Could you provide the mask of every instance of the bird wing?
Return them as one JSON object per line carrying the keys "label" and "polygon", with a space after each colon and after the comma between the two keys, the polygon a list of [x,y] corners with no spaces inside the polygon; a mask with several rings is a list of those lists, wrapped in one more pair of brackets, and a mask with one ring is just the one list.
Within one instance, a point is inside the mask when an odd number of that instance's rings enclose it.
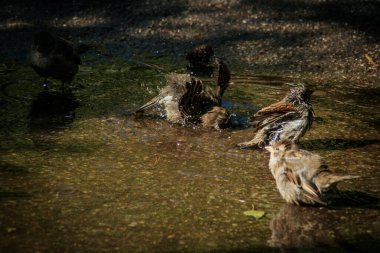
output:
{"label": "bird wing", "polygon": [[219,99],[218,100],[218,104],[220,107],[221,103],[222,97],[225,91],[229,85],[230,79],[231,79],[231,75],[229,70],[226,64],[220,59],[218,61],[218,72],[217,87],[214,94],[215,94],[215,98]]}
{"label": "bird wing", "polygon": [[221,60],[219,60],[218,67],[219,68],[218,73],[218,77],[217,82],[218,86],[221,86],[225,88],[227,87],[230,81],[231,77],[230,71],[226,64]]}
{"label": "bird wing", "polygon": [[173,73],[165,76],[167,83],[167,85],[160,90],[159,94],[150,100],[138,109],[136,112],[137,113],[143,112],[145,110],[160,103],[161,101],[166,99],[170,100],[174,102],[180,100],[180,99],[186,91],[186,83],[190,81],[191,80],[189,76],[184,74],[177,74]]}
{"label": "bird wing", "polygon": [[298,114],[291,102],[289,103],[282,101],[275,103],[258,111],[253,117],[250,122],[253,127],[256,127],[255,131],[275,122],[283,121],[283,120],[292,118],[293,117]]}
{"label": "bird wing", "polygon": [[327,205],[326,204],[325,202],[321,200],[321,196],[317,186],[303,176],[302,172],[297,171],[287,167],[285,171],[285,174],[290,183],[296,186],[297,186],[298,189],[302,190],[302,198],[307,198],[305,199],[308,200],[303,202],[310,203],[318,203],[323,205]]}
{"label": "bird wing", "polygon": [[293,104],[288,102],[280,101],[279,102],[272,104],[259,110],[254,116],[257,117],[266,115],[270,115],[274,113],[277,114],[282,114],[290,111],[294,111],[295,110]]}
{"label": "bird wing", "polygon": [[[280,123],[286,120],[287,120],[291,119],[297,115],[297,113],[293,111],[289,111],[289,112],[281,114],[279,113],[276,114],[274,113],[270,115],[265,115],[257,117],[254,117],[252,121],[250,122],[253,127],[254,127],[253,132],[256,132],[261,129],[271,124]],[[276,124],[277,126],[280,124]],[[276,126],[273,127],[276,128]]]}
{"label": "bird wing", "polygon": [[63,55],[66,58],[72,61],[77,64],[81,64],[81,60],[79,55],[75,52],[74,47],[72,43],[60,37],[57,37],[57,39],[56,52]]}
{"label": "bird wing", "polygon": [[201,116],[209,110],[212,106],[217,105],[217,99],[210,93],[208,91],[204,85],[200,80],[191,77],[191,81],[186,83],[186,90],[184,94],[179,101],[179,109],[181,113],[186,119],[194,122],[199,121]]}
{"label": "bird wing", "polygon": [[157,104],[158,104],[159,101],[161,97],[159,96],[161,95],[158,95],[156,96],[142,106],[137,110],[136,109],[136,113],[141,113],[145,110]]}

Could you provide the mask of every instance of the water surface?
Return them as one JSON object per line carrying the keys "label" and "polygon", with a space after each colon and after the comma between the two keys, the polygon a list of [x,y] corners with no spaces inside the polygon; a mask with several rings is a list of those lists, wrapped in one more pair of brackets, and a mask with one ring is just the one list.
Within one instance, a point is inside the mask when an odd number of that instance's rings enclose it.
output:
{"label": "water surface", "polygon": [[[242,251],[273,252],[296,249],[300,252],[351,252],[364,251],[373,252],[379,247],[380,233],[379,210],[374,208],[303,208],[286,205],[280,196],[267,166],[269,154],[261,150],[239,150],[234,144],[252,139],[252,131],[244,126],[244,121],[258,109],[282,98],[289,88],[290,78],[257,76],[245,71],[232,71],[232,83],[225,95],[224,103],[234,114],[235,123],[243,124],[232,129],[217,131],[171,125],[158,116],[135,118],[133,112],[156,93],[164,84],[164,74],[171,71],[185,71],[160,59],[149,59],[143,62],[114,60],[107,64],[93,64],[89,61],[82,66],[72,85],[67,87],[64,96],[60,91],[60,83],[52,80],[49,93],[42,90],[42,80],[27,65],[0,65],[0,211],[0,248],[2,252],[212,252]],[[380,106],[379,89],[362,89],[349,84],[338,85],[326,84],[317,86],[312,100],[317,118],[312,128],[301,141],[301,146],[322,155],[334,171],[359,175],[359,179],[341,184],[341,189],[362,191],[380,197],[379,188]],[[267,212],[260,220],[244,216],[243,212],[253,208]],[[212,84],[212,79],[206,79],[207,83]]]}

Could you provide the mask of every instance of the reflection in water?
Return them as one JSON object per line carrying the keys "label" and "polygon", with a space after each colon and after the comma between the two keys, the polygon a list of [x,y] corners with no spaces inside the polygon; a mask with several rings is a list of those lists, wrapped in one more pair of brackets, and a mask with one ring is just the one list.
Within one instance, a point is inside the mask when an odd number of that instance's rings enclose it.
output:
{"label": "reflection in water", "polygon": [[72,92],[67,92],[63,93],[59,92],[43,91],[38,94],[38,96],[33,100],[28,118],[33,119],[41,117],[48,117],[52,118],[55,117],[66,116],[71,113],[79,106],[79,102],[77,100],[75,96]]}
{"label": "reflection in water", "polygon": [[[324,208],[318,208],[302,207],[291,205],[285,205],[273,218],[270,223],[270,227],[272,234],[268,244],[272,247],[280,248],[282,252],[374,252],[376,248],[379,244],[378,239],[370,235],[357,233],[354,240],[355,244],[347,243],[347,234],[352,231],[342,230],[343,227],[351,227],[354,232],[355,227],[360,224],[360,220],[358,221],[354,210],[331,210]],[[353,219],[346,219],[341,215],[347,215]]]}
{"label": "reflection in water", "polygon": [[279,248],[284,252],[292,252],[292,249],[299,249],[312,248],[322,244],[328,244],[332,245],[336,244],[336,238],[339,236],[335,228],[332,223],[328,222],[324,219],[329,219],[332,217],[326,214],[323,209],[300,207],[292,205],[285,205],[273,218],[270,223],[270,228],[272,232],[271,238],[268,242],[270,246]]}
{"label": "reflection in water", "polygon": [[28,169],[24,167],[11,164],[7,162],[1,161],[0,162],[0,173],[7,174],[15,175],[18,174],[24,174],[28,172]]}
{"label": "reflection in water", "polygon": [[62,93],[58,92],[43,91],[33,100],[28,117],[28,129],[32,136],[32,140],[37,147],[48,143],[49,142],[46,137],[53,131],[62,130],[72,123],[75,117],[75,109],[79,107],[79,103],[73,93],[69,92]]}

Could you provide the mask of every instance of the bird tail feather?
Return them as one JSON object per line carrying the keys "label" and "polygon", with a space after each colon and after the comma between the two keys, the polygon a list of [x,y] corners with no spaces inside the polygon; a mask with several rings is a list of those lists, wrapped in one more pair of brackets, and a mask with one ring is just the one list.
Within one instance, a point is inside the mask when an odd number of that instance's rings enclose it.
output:
{"label": "bird tail feather", "polygon": [[148,109],[153,106],[157,104],[159,100],[159,97],[157,96],[155,97],[148,102],[142,106],[137,110],[136,109],[136,113],[140,113],[144,112],[144,110]]}

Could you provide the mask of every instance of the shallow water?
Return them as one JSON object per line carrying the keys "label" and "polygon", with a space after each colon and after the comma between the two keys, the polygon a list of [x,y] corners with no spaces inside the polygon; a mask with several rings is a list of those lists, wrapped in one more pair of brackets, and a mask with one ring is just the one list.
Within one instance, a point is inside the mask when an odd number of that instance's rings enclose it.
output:
{"label": "shallow water", "polygon": [[[42,92],[42,80],[29,67],[21,65],[0,66],[1,143],[0,148],[0,252],[7,252],[182,252],[239,251],[276,252],[282,249],[301,252],[351,252],[364,251],[373,252],[379,247],[380,233],[379,210],[374,208],[303,208],[286,205],[275,188],[275,184],[267,166],[269,156],[265,151],[236,149],[235,144],[252,138],[252,131],[244,127],[244,120],[259,108],[281,99],[289,88],[289,79],[278,77],[255,76],[243,71],[233,71],[232,84],[226,92],[224,103],[234,114],[235,124],[243,124],[231,130],[214,131],[171,125],[158,116],[135,118],[133,112],[146,101],[155,95],[164,84],[164,73],[176,70],[177,64],[167,64],[165,59],[151,59],[126,62],[115,60],[107,64],[94,64],[89,60],[82,66],[71,87],[67,87],[64,97],[60,92],[60,83],[52,80],[49,92]],[[365,192],[379,197],[380,111],[379,89],[361,89],[347,86],[325,85],[318,86],[312,100],[317,118],[312,128],[301,141],[301,146],[324,156],[333,170],[362,176],[354,181],[342,183],[340,188]],[[267,213],[259,220],[242,215],[253,207]]]}

